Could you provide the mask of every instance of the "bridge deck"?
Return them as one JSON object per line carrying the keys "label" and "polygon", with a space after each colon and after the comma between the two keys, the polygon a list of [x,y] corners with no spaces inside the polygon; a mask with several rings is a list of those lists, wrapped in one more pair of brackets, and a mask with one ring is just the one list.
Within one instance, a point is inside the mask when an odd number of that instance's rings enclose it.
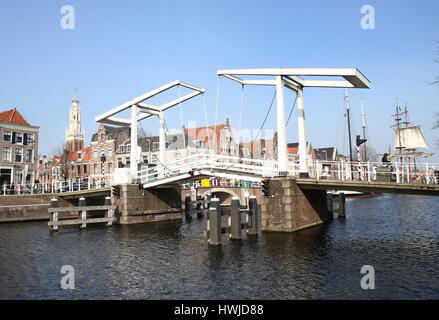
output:
{"label": "bridge deck", "polygon": [[424,184],[379,182],[374,181],[370,182],[360,181],[351,181],[329,180],[322,179],[320,180],[314,179],[296,178],[296,183],[303,189],[333,190],[359,191],[362,192],[388,193],[422,195],[439,196],[439,184]]}

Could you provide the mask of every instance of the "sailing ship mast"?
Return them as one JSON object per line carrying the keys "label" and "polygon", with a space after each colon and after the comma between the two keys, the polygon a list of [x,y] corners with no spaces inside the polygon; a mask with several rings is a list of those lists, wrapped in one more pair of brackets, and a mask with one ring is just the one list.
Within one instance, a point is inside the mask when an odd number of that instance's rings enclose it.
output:
{"label": "sailing ship mast", "polygon": [[350,159],[351,163],[353,161],[352,146],[351,132],[350,119],[350,106],[348,94],[348,90],[346,88],[345,90],[345,102],[347,115],[348,129],[349,148],[350,155]]}
{"label": "sailing ship mast", "polygon": [[417,149],[429,149],[429,148],[421,131],[420,125],[414,125],[409,121],[407,105],[405,107],[403,112],[397,102],[396,109],[396,113],[391,117],[394,117],[395,125],[390,127],[395,128],[395,143],[394,148],[396,153],[390,155],[390,158],[400,158],[401,163],[403,163],[405,158],[409,165],[412,158],[415,162],[417,157],[429,157],[433,155],[432,153],[419,152]]}
{"label": "sailing ship mast", "polygon": [[365,141],[365,142],[362,148],[363,150],[363,155],[362,160],[360,156],[360,150],[358,153],[358,157],[360,161],[368,161],[367,147],[366,142],[367,142],[366,133],[366,124],[364,108],[364,102],[362,98],[361,101],[361,112],[362,128],[363,138]]}

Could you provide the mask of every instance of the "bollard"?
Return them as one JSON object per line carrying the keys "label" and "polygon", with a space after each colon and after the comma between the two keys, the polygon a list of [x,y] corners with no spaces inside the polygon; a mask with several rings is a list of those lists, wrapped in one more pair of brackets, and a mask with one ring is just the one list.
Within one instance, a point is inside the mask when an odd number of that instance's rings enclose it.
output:
{"label": "bollard", "polygon": [[[108,209],[106,212],[105,216],[106,218],[110,218],[112,219],[114,216],[114,210],[112,209]],[[111,201],[111,197],[107,196],[105,199],[104,205],[107,206],[108,206],[112,205]],[[106,225],[107,226],[111,226],[113,222],[113,220],[108,221]]]}
{"label": "bollard", "polygon": [[210,207],[211,202],[212,198],[212,194],[209,194],[206,196],[205,209],[209,209]]}
{"label": "bollard", "polygon": [[197,195],[196,199],[197,201],[196,207],[197,213],[197,218],[202,218],[203,216],[202,206],[203,202],[202,204],[202,199],[201,195]]}
{"label": "bollard", "polygon": [[240,201],[238,197],[233,197],[231,202],[230,215],[230,223],[229,223],[231,228],[230,239],[238,239],[238,240],[242,239],[241,226],[242,226],[241,219],[240,205]]}
{"label": "bollard", "polygon": [[[84,197],[81,197],[79,200],[79,207],[84,207],[86,206],[86,202]],[[86,220],[87,218],[86,210],[82,211],[81,212],[81,220]],[[86,228],[86,222],[83,222],[82,226],[81,224],[80,226],[81,230],[83,228]]]}
{"label": "bollard", "polygon": [[190,219],[192,218],[191,213],[191,199],[189,195],[188,194],[185,198],[185,217],[186,219]]}
{"label": "bollard", "polygon": [[249,205],[248,222],[248,227],[247,234],[250,235],[257,235],[258,233],[258,212],[257,201],[256,196],[250,196],[249,201]]}
{"label": "bollard", "polygon": [[338,211],[338,217],[341,218],[345,218],[345,195],[344,193],[340,193],[338,199],[339,206]]}
{"label": "bollard", "polygon": [[329,193],[327,195],[327,202],[328,218],[329,220],[333,220],[333,211],[334,211],[333,207],[334,197],[333,199],[333,194]]}
{"label": "bollard", "polygon": [[221,245],[222,241],[221,236],[221,217],[219,199],[217,198],[213,198],[211,204],[209,211],[208,219],[207,224],[207,229],[209,236],[208,243],[211,245]]}
{"label": "bollard", "polygon": [[[58,212],[53,212],[50,216],[50,221],[57,222],[58,220]],[[54,199],[51,199],[50,207],[52,208],[56,208],[58,207],[58,203],[56,198],[52,198]],[[49,229],[52,231],[58,231],[58,225],[54,225]]]}

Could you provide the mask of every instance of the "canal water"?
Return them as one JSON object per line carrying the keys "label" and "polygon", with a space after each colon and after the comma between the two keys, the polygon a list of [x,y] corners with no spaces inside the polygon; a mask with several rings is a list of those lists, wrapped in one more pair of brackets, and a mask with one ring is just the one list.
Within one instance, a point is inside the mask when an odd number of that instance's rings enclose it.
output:
{"label": "canal water", "polygon": [[[222,247],[208,247],[203,234],[204,224],[202,220],[184,221],[143,225],[103,227],[93,226],[81,231],[76,228],[63,228],[57,233],[50,233],[46,222],[0,224],[0,299],[420,299],[439,298],[439,198],[397,195],[385,195],[374,198],[347,200],[347,215],[345,220],[335,219],[329,224],[293,234],[263,233],[257,238],[245,238],[242,242],[225,240]],[[60,272],[62,265],[72,265],[75,271],[75,290],[62,290],[60,284],[62,276]],[[375,271],[375,290],[363,290],[360,285],[363,265],[372,265]]]}

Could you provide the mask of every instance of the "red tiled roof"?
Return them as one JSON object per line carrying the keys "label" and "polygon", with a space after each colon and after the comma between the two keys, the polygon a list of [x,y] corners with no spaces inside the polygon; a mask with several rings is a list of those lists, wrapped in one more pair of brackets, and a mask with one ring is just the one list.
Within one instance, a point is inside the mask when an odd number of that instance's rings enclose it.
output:
{"label": "red tiled roof", "polygon": [[225,128],[226,124],[217,124],[219,125],[214,125],[205,127],[189,128],[184,128],[183,130],[184,134],[185,134],[189,135],[192,139],[197,140],[201,140],[206,146],[209,142],[209,140],[213,140],[215,136],[216,138],[216,142],[217,144],[220,139],[220,134],[221,130]]}
{"label": "red tiled roof", "polygon": [[7,111],[1,112],[0,113],[0,122],[10,123],[24,125],[28,126],[30,125],[23,117],[15,108],[12,109]]}

